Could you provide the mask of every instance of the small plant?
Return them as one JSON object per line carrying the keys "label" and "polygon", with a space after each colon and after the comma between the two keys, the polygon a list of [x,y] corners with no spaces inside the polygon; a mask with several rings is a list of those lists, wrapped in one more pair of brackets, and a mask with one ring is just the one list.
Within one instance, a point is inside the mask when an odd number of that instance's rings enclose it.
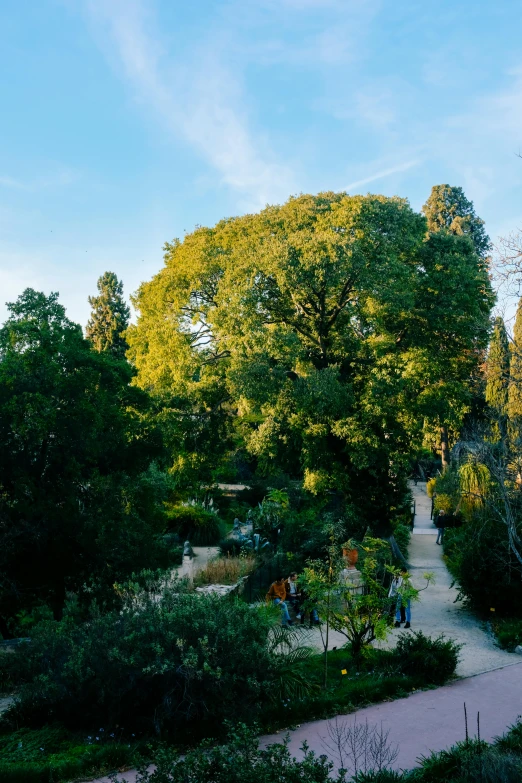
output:
{"label": "small plant", "polygon": [[337,717],[327,723],[327,737],[321,739],[326,751],[337,760],[341,773],[350,774],[356,777],[361,773],[381,772],[397,759],[399,752],[398,746],[390,743],[389,738],[390,730],[384,730],[383,726],[371,725],[367,721],[358,724],[356,716],[353,720],[341,720]]}
{"label": "small plant", "polygon": [[449,679],[454,674],[458,663],[461,646],[450,639],[446,639],[443,634],[433,640],[419,631],[414,633],[400,634],[394,653],[399,668],[403,674],[422,677],[427,684],[441,684]]}

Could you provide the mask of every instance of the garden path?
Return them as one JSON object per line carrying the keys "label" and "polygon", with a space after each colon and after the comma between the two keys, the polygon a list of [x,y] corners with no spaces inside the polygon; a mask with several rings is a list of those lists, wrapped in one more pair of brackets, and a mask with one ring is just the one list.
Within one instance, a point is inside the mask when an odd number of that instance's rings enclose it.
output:
{"label": "garden path", "polygon": [[[416,505],[416,513],[413,532],[408,554],[408,560],[414,586],[422,589],[427,582],[423,579],[424,572],[433,572],[436,581],[420,593],[420,600],[412,605],[412,630],[421,630],[428,636],[444,635],[457,641],[463,645],[457,675],[467,677],[520,662],[520,656],[502,650],[496,646],[494,636],[484,623],[462,606],[462,602],[457,601],[458,589],[452,585],[453,580],[444,562],[442,546],[436,546],[436,529],[430,518],[431,501],[427,494],[425,482],[419,482],[415,486],[412,481],[411,488]],[[309,631],[308,643],[323,650],[319,630]],[[346,640],[341,634],[331,632],[329,649],[342,646]],[[394,647],[399,633],[404,633],[404,629],[393,629],[387,641],[381,646]]]}

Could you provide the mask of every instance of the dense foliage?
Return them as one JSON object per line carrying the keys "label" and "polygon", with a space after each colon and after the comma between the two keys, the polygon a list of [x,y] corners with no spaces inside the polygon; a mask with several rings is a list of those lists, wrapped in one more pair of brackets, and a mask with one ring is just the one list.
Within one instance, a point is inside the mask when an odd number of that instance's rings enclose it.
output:
{"label": "dense foliage", "polygon": [[467,236],[449,232],[426,233],[426,220],[401,199],[326,193],[289,199],[283,206],[268,207],[259,214],[221,221],[212,229],[202,228],[166,246],[165,267],[151,282],[142,285],[134,301],[140,313],[137,325],[127,331],[131,357],[138,370],[138,383],[162,402],[162,424],[177,436],[171,441],[173,473],[182,484],[187,475],[209,477],[221,455],[235,446],[244,450],[256,471],[270,475],[279,471],[304,482],[305,490],[320,495],[335,488],[366,523],[387,527],[404,490],[403,478],[408,459],[420,441],[423,418],[450,416],[457,427],[469,396],[469,378],[487,341],[489,311],[493,300],[486,267]]}
{"label": "dense foliage", "polygon": [[136,569],[168,560],[156,535],[163,530],[161,502],[166,493],[165,479],[153,466],[153,459],[161,453],[161,437],[148,418],[148,395],[131,383],[133,372],[128,363],[92,350],[80,327],[67,319],[55,293],[48,297],[29,289],[10,308],[11,314],[0,331],[0,632],[8,637],[13,616],[38,604],[48,603],[59,617],[67,591],[79,591],[84,585],[101,592]]}
{"label": "dense foliage", "polygon": [[2,656],[0,663],[4,675],[18,685],[15,719],[36,723],[61,719],[68,726],[127,725],[130,720],[138,728],[152,732],[173,729],[205,733],[205,726],[233,715],[238,718],[255,715],[270,687],[279,657],[270,654],[268,632],[273,622],[270,612],[251,608],[242,602],[188,592],[180,584],[170,588],[153,579],[145,590],[129,585],[119,589],[125,601],[121,611],[101,612],[94,607],[87,621],[78,623],[73,606],[61,622],[46,620],[34,628],[31,641],[16,655]]}

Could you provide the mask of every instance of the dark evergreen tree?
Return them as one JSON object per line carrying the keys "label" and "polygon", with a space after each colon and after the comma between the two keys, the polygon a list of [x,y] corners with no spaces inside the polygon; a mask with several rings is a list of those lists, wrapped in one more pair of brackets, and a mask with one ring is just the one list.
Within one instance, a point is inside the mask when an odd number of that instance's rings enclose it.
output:
{"label": "dark evergreen tree", "polygon": [[[476,215],[473,203],[467,199],[462,188],[443,184],[432,187],[431,193],[422,210],[426,218],[430,234],[444,233],[456,236],[467,236],[471,241],[477,257],[477,275],[483,276],[486,271],[486,263],[491,247],[491,242],[484,228],[484,221]],[[443,469],[448,468],[450,448],[447,415],[442,415],[440,429],[440,443],[441,457]]]}
{"label": "dark evergreen tree", "polygon": [[507,418],[510,363],[510,351],[508,338],[503,318],[497,317],[495,321],[486,364],[486,389],[485,393],[486,401],[492,410],[496,421],[495,428],[500,438],[504,439],[507,433]]}
{"label": "dark evergreen tree", "polygon": [[486,376],[486,402],[501,415],[507,414],[510,365],[510,353],[508,337],[503,319],[498,316],[495,321],[488,354]]}
{"label": "dark evergreen tree", "polygon": [[123,284],[113,272],[107,272],[98,279],[97,286],[99,295],[87,298],[92,308],[92,314],[86,329],[86,336],[91,342],[98,352],[107,351],[117,358],[123,358],[128,346],[123,334],[129,324],[130,310],[123,297]]}
{"label": "dark evergreen tree", "polygon": [[484,221],[476,215],[473,203],[467,199],[462,188],[443,184],[433,187],[430,196],[422,210],[427,219],[429,232],[434,232],[445,230],[455,235],[468,236],[473,243],[477,255],[482,259],[488,258],[491,248],[491,241],[484,228]]}
{"label": "dark evergreen tree", "polygon": [[522,298],[518,304],[513,334],[513,342],[511,348],[510,378],[508,400],[508,415],[512,425],[519,429],[522,422]]}

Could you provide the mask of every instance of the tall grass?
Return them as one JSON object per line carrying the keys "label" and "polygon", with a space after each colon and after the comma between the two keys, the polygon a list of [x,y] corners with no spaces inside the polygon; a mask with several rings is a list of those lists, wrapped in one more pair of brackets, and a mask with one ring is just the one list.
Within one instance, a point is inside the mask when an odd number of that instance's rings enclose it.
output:
{"label": "tall grass", "polygon": [[234,585],[241,578],[251,573],[256,568],[256,559],[251,556],[241,556],[237,557],[219,557],[209,562],[207,566],[196,575],[194,582],[197,586],[212,584]]}

